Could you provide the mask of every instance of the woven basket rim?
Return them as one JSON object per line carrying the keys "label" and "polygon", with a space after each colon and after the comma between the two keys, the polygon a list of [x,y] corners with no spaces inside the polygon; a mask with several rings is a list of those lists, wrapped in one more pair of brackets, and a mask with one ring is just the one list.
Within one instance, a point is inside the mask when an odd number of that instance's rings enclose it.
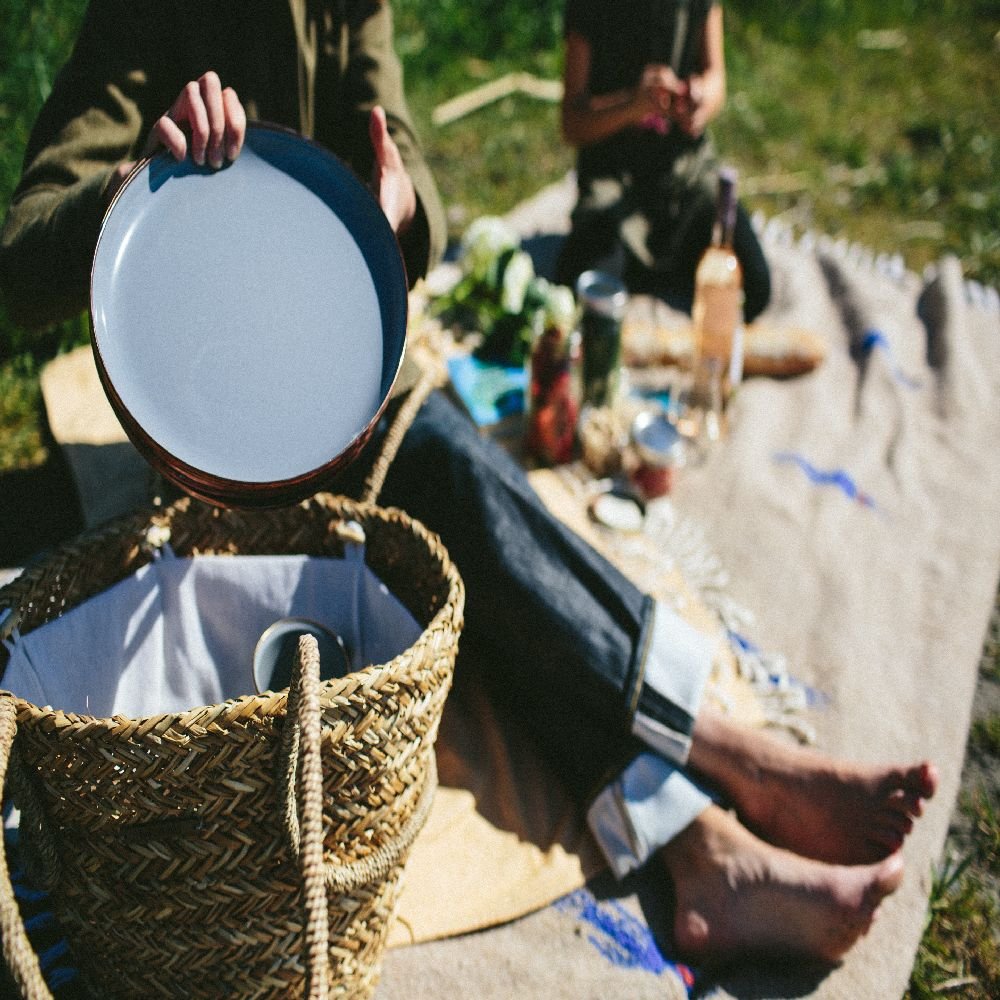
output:
{"label": "woven basket rim", "polygon": [[[293,507],[308,510],[313,503],[332,515],[331,505],[349,510],[352,516],[386,522],[396,521],[427,545],[431,558],[440,564],[442,580],[447,583],[448,595],[417,638],[406,650],[384,664],[373,664],[321,683],[321,711],[335,710],[355,693],[401,675],[416,651],[426,646],[435,632],[460,633],[464,603],[464,587],[458,571],[437,535],[401,509],[329,494],[318,494]],[[102,717],[39,706],[14,694],[19,722],[41,723],[66,735],[96,728],[111,732],[126,727],[153,733],[162,739],[180,741],[184,730],[223,718],[262,721],[270,716],[283,713],[287,704],[287,689],[277,692],[251,693],[179,711],[140,716],[117,715]],[[149,505],[82,534],[52,551],[0,590],[0,609],[11,606],[3,600],[8,593],[20,594],[35,581],[44,581],[46,568],[57,562],[63,553],[123,534],[136,540],[137,547],[150,528],[169,525],[174,516],[212,516],[216,509],[186,496],[167,506]],[[222,556],[243,554],[238,552],[201,552],[190,554],[190,559],[205,555]],[[125,578],[149,562],[137,560]],[[310,553],[276,551],[269,554],[306,555]],[[431,550],[440,548],[440,560]],[[189,512],[193,503],[198,505],[193,514]]]}

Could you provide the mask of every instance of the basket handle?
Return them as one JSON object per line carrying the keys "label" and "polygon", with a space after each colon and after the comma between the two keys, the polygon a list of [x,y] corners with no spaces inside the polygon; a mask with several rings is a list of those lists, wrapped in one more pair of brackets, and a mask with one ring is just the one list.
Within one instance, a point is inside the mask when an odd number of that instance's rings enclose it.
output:
{"label": "basket handle", "polygon": [[[298,654],[292,672],[287,701],[286,736],[282,743],[286,796],[284,817],[287,829],[293,826],[300,849],[297,853],[302,878],[306,918],[305,947],[307,971],[306,997],[310,1000],[327,1000],[329,978],[329,924],[323,854],[323,787],[321,749],[320,686],[320,657],[318,644],[314,635],[304,634],[299,638]],[[296,788],[301,792],[301,826],[296,805]]]}
{"label": "basket handle", "polygon": [[[327,891],[346,894],[387,876],[416,838],[428,818],[437,785],[436,759],[432,752],[429,757],[428,772],[413,812],[396,834],[370,855],[342,865],[325,863],[322,815],[323,785],[321,748],[320,659],[318,643],[313,635],[302,634],[287,696],[286,720],[278,755],[279,767],[284,783],[283,819],[289,854],[298,861],[302,875],[307,919],[306,942],[309,1000],[327,997],[329,919],[327,905]],[[299,791],[301,795],[301,822],[299,815]]]}
{"label": "basket handle", "polygon": [[423,403],[439,381],[439,374],[430,364],[422,366],[421,375],[400,407],[383,442],[381,451],[367,477],[362,493],[362,502],[375,503],[380,493],[390,466],[399,448],[406,433]]}
{"label": "basket handle", "polygon": [[[15,897],[7,858],[4,838],[0,835],[0,933],[4,960],[24,1000],[52,1000],[52,995],[43,978],[37,957],[28,938]],[[9,761],[17,726],[15,698],[8,692],[0,690],[0,791],[5,785]]]}

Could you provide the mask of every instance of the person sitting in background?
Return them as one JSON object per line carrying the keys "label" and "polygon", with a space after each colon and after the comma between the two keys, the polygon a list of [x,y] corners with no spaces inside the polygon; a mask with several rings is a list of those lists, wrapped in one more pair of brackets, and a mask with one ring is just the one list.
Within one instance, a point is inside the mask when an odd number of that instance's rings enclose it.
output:
{"label": "person sitting in background", "polygon": [[[571,228],[557,261],[556,280],[572,286],[582,272],[595,268],[620,278],[632,293],[657,295],[678,308],[690,311],[697,263],[711,241],[716,201],[718,166],[714,146],[706,128],[724,107],[726,91],[722,7],[712,0],[640,0],[623,5],[588,0],[567,0],[565,19],[565,64],[561,121],[564,140],[577,149],[578,200],[572,214]],[[743,268],[745,321],[750,322],[764,310],[770,298],[769,268],[746,212],[738,206],[733,246]]]}
{"label": "person sitting in background", "polygon": [[[547,511],[510,455],[490,442],[439,392],[425,401],[388,472],[380,502],[402,508],[440,535],[466,583],[466,622],[456,669],[480,671],[501,708],[516,713],[581,804],[589,803],[589,821],[614,871],[620,876],[659,855],[677,887],[676,940],[682,954],[703,960],[759,951],[837,959],[867,930],[881,902],[904,877],[900,847],[938,782],[933,764],[853,765],[789,745],[700,705],[714,653],[709,642],[670,609],[642,592]],[[240,155],[249,114],[310,134],[365,175],[400,240],[411,281],[432,267],[443,249],[444,213],[407,113],[388,4],[372,1],[236,5],[206,0],[180,13],[165,5],[142,6],[122,0],[92,0],[73,53],[38,118],[0,240],[0,285],[14,315],[36,326],[76,314],[87,305],[89,269],[104,212],[138,156],[160,150],[218,168]],[[353,494],[386,429],[384,420],[362,457],[337,485]],[[695,783],[695,774],[713,787],[718,801]]]}

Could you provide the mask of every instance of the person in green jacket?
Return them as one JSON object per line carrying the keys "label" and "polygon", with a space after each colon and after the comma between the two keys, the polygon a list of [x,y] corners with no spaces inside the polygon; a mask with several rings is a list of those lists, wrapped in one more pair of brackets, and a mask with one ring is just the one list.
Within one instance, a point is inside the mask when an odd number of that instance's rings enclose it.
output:
{"label": "person in green jacket", "polygon": [[[699,705],[713,655],[711,644],[670,608],[642,592],[547,511],[512,458],[483,437],[437,392],[422,406],[388,473],[380,502],[403,508],[441,536],[465,581],[467,601],[459,669],[478,668],[500,703],[515,712],[582,803],[590,797],[589,823],[617,875],[658,857],[675,884],[675,943],[685,956],[716,959],[759,951],[837,959],[868,929],[882,900],[897,888],[904,874],[900,847],[939,782],[928,761],[903,766],[851,765],[780,742]],[[160,0],[91,0],[75,49],[37,120],[0,240],[0,285],[14,321],[37,327],[77,314],[87,305],[90,266],[104,212],[137,158],[158,149],[218,168],[239,155],[248,117],[290,127],[326,146],[369,182],[399,239],[411,281],[426,273],[443,251],[445,230],[441,204],[407,112],[388,3],[372,0],[165,4]],[[708,781],[721,797],[721,805],[695,784],[692,774]]]}
{"label": "person in green jacket", "polygon": [[405,99],[401,66],[394,52],[391,7],[385,2],[229,4],[208,0],[180,8],[147,0],[95,0],[88,8],[72,55],[58,76],[32,132],[26,151],[24,173],[13,195],[0,241],[0,284],[13,322],[35,329],[80,312],[87,304],[91,261],[104,211],[134,160],[162,146],[180,158],[189,150],[194,160],[217,166],[239,154],[247,117],[293,128],[335,153],[373,186],[400,240],[410,282],[424,275],[443,253],[447,231],[440,199],[418,141]]}

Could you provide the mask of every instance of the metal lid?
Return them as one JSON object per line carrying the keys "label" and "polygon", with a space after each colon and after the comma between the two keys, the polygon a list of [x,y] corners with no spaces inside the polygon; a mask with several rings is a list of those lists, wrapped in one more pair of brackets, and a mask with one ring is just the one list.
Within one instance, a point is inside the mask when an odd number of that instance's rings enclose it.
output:
{"label": "metal lid", "polygon": [[582,273],[577,280],[576,293],[578,300],[588,308],[617,319],[621,319],[625,312],[628,299],[627,288],[620,280],[609,274],[596,270],[589,270]]}
{"label": "metal lid", "polygon": [[662,411],[643,411],[634,418],[631,430],[632,441],[642,461],[651,465],[666,467],[680,464],[684,460],[685,450],[684,441],[678,430]]}

